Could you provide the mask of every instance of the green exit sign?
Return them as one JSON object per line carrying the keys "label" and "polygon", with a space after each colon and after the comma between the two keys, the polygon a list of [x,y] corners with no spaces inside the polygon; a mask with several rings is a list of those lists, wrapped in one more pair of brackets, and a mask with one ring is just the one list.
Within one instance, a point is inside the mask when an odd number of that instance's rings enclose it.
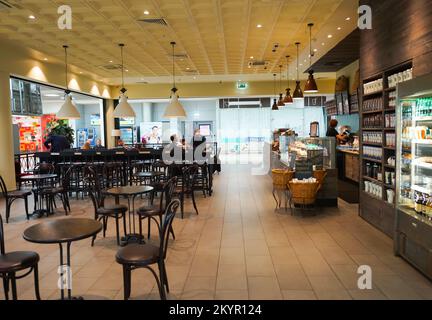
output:
{"label": "green exit sign", "polygon": [[248,88],[248,84],[246,83],[241,82],[237,82],[237,89],[242,90],[244,90]]}

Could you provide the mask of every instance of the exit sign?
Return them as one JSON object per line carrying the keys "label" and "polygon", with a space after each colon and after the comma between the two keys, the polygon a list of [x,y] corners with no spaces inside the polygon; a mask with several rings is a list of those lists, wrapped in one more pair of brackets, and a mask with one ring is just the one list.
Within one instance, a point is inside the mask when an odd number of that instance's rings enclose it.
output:
{"label": "exit sign", "polygon": [[246,83],[241,82],[237,82],[237,89],[242,90],[244,90],[248,88],[248,84]]}

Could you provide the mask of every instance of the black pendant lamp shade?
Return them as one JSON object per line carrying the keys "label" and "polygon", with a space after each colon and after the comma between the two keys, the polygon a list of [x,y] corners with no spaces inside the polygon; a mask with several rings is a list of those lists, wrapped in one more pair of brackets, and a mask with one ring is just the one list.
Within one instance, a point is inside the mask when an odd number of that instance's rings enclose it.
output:
{"label": "black pendant lamp shade", "polygon": [[300,43],[298,42],[294,43],[297,47],[297,76],[296,87],[293,94],[293,99],[295,100],[299,100],[304,98],[302,90],[300,86],[299,73],[299,47]]}
{"label": "black pendant lamp shade", "polygon": [[291,95],[290,83],[289,76],[289,57],[291,56],[286,56],[287,62],[287,79],[288,85],[286,91],[286,95],[283,101],[285,105],[293,104],[293,99]]}
{"label": "black pendant lamp shade", "polygon": [[316,82],[314,78],[314,72],[311,68],[312,64],[312,58],[314,54],[312,47],[312,28],[314,24],[313,23],[309,23],[308,25],[310,33],[310,55],[309,53],[310,61],[310,67],[308,79],[305,85],[304,92],[307,93],[316,93],[318,92],[318,88]]}
{"label": "black pendant lamp shade", "polygon": [[[279,109],[276,97],[273,102],[272,109],[272,111],[278,111]],[[276,74],[273,74],[274,80],[274,96],[276,96]]]}

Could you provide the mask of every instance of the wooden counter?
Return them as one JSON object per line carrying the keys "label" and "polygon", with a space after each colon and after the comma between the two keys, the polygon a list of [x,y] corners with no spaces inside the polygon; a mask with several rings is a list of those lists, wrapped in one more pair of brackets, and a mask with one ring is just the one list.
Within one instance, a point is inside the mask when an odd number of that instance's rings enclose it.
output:
{"label": "wooden counter", "polygon": [[338,150],[338,158],[340,159],[338,167],[340,168],[340,174],[339,178],[344,180],[346,179],[358,183],[360,182],[360,157],[358,151],[346,150]]}

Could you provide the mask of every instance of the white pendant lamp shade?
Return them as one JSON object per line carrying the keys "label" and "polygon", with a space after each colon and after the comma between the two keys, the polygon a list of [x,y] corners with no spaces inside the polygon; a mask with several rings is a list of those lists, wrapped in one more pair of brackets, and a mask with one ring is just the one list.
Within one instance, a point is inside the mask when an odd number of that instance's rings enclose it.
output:
{"label": "white pendant lamp shade", "polygon": [[175,55],[174,56],[175,51],[175,47],[176,43],[174,42],[169,43],[172,47],[172,54],[173,86],[171,92],[170,101],[166,109],[164,114],[164,118],[185,118],[187,117],[186,112],[182,105],[180,103],[178,99],[177,91],[175,80],[175,65],[174,61]]}
{"label": "white pendant lamp shade", "polygon": [[65,101],[56,115],[57,119],[80,119],[81,116],[76,106],[73,104],[71,95],[68,86],[68,54],[67,50],[69,49],[68,45],[63,45],[63,47],[65,55],[65,81],[66,85],[65,96]]}
{"label": "white pendant lamp shade", "polygon": [[59,111],[56,116],[59,119],[71,119],[69,120],[76,119],[80,119],[81,116],[75,105],[73,104],[71,96],[68,94],[66,94],[64,103],[61,107]]}
{"label": "white pendant lamp shade", "polygon": [[136,113],[132,107],[128,102],[126,95],[123,92],[120,97],[120,100],[114,111],[113,116],[116,118],[131,118],[136,117]]}
{"label": "white pendant lamp shade", "polygon": [[171,91],[171,98],[169,103],[165,111],[164,117],[167,118],[186,118],[187,116],[185,111],[183,107],[180,103],[178,99],[178,95],[177,95],[175,90]]}

